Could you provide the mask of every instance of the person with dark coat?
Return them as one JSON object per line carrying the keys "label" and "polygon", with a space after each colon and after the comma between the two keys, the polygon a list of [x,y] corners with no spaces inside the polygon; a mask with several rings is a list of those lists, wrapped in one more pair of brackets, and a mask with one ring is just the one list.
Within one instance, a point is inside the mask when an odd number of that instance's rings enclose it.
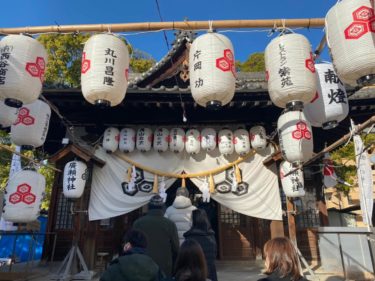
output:
{"label": "person with dark coat", "polygon": [[141,231],[131,230],[126,233],[124,238],[123,255],[113,260],[107,270],[101,275],[100,281],[155,281],[160,280],[164,277],[161,272],[158,265],[152,260],[153,259],[144,253],[147,246],[147,238]]}
{"label": "person with dark coat", "polygon": [[148,246],[146,252],[159,266],[166,276],[171,277],[175,259],[177,256],[179,248],[179,240],[176,225],[168,219],[164,217],[164,205],[163,198],[158,195],[154,195],[151,199],[148,205],[148,213],[144,216],[136,220],[133,225],[133,228],[144,232],[147,238]]}
{"label": "person with dark coat", "polygon": [[266,278],[259,279],[258,281],[308,281],[300,273],[298,260],[298,256],[296,252],[295,248],[291,241],[287,238],[283,237],[277,237],[266,242],[264,246],[265,264],[265,271],[264,273],[268,275]]}
{"label": "person with dark coat", "polygon": [[211,227],[210,223],[208,220],[205,210],[197,209],[192,212],[192,228],[184,234],[185,239],[190,240],[195,240],[200,245],[203,250],[207,266],[208,272],[208,278],[213,281],[217,281],[217,276],[216,267],[215,263],[217,254],[217,246],[214,232]]}

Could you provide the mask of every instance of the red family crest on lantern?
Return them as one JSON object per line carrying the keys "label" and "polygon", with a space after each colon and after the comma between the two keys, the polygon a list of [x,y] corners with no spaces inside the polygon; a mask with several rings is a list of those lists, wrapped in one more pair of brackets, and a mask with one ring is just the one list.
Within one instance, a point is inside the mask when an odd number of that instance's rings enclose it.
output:
{"label": "red family crest on lantern", "polygon": [[348,0],[344,0],[339,2],[330,9],[326,16],[326,23],[325,27],[328,46],[333,60],[335,69],[342,82],[352,85],[361,84],[359,85],[373,84],[375,75],[375,46],[374,42],[375,24],[374,8],[372,0],[358,0],[354,1]]}
{"label": "red family crest on lantern", "polygon": [[155,131],[154,135],[154,139],[153,146],[154,150],[158,151],[159,152],[166,152],[168,149],[170,139],[169,130],[165,128],[157,128]]}
{"label": "red family crest on lantern", "polygon": [[136,148],[141,151],[144,152],[150,151],[153,141],[153,134],[151,129],[149,128],[139,128],[137,132],[136,141]]}
{"label": "red family crest on lantern", "polygon": [[186,132],[186,139],[185,148],[187,153],[192,154],[197,154],[200,152],[201,144],[201,137],[200,132],[196,129],[191,129]]}
{"label": "red family crest on lantern", "polygon": [[9,127],[16,122],[18,115],[18,109],[13,107],[8,106],[3,102],[5,101],[0,100],[0,128],[4,128]]}
{"label": "red family crest on lantern", "polygon": [[262,126],[255,126],[251,128],[249,133],[250,137],[251,147],[256,150],[261,150],[266,148],[267,144],[267,137],[265,128]]}
{"label": "red family crest on lantern", "polygon": [[280,177],[282,185],[283,190],[286,196],[289,197],[301,197],[305,195],[304,186],[304,182],[303,171],[300,169],[295,169],[292,164],[286,161],[282,161],[280,165]]}
{"label": "red family crest on lantern", "polygon": [[211,128],[204,128],[201,132],[201,146],[203,150],[212,151],[216,148],[217,142],[217,135],[215,129]]}
{"label": "red family crest on lantern", "polygon": [[234,136],[232,131],[228,129],[223,129],[219,131],[218,136],[218,145],[220,153],[224,155],[228,155],[233,153],[234,151]]}
{"label": "red family crest on lantern", "polygon": [[65,197],[72,199],[77,199],[81,197],[84,191],[85,186],[89,175],[89,170],[88,172],[87,166],[84,162],[76,160],[68,162],[65,166],[64,170],[63,183],[63,193]]}
{"label": "red family crest on lantern", "polygon": [[119,145],[119,141],[120,137],[119,135],[120,133],[118,129],[113,127],[110,127],[106,129],[103,136],[103,141],[102,145],[104,149],[105,149],[107,153],[112,153],[116,151],[118,149]]}
{"label": "red family crest on lantern", "polygon": [[244,129],[237,129],[234,133],[234,146],[236,153],[240,155],[244,155],[248,153],[250,150],[250,141],[248,131]]}
{"label": "red family crest on lantern", "polygon": [[192,94],[195,101],[201,106],[206,107],[217,108],[230,102],[234,96],[235,90],[235,63],[233,47],[230,41],[226,36],[212,32],[209,32],[196,38],[192,44],[189,53],[189,62],[190,84]]}
{"label": "red family crest on lantern", "polygon": [[8,221],[19,223],[25,223],[35,221],[39,215],[41,202],[43,198],[45,189],[45,179],[43,175],[31,170],[21,170],[11,177],[6,188],[6,193],[4,199],[3,213],[2,218]]}
{"label": "red family crest on lantern", "polygon": [[86,100],[92,104],[108,106],[115,106],[122,102],[125,96],[128,84],[129,55],[127,47],[123,41],[123,40],[111,34],[98,34],[91,37],[85,44],[82,57],[81,76],[82,93]]}
{"label": "red family crest on lantern", "polygon": [[131,128],[123,128],[120,132],[119,146],[119,150],[123,152],[128,153],[133,152],[135,148],[136,136],[135,130]]}
{"label": "red family crest on lantern", "polygon": [[51,114],[51,110],[48,104],[40,100],[38,100],[30,104],[24,105],[18,112],[18,116],[16,121],[11,127],[11,139],[13,143],[19,146],[25,145],[26,146],[39,147],[43,145],[46,139],[49,127],[49,123]]}
{"label": "red family crest on lantern", "polygon": [[8,106],[15,107],[20,107],[24,104],[30,104],[37,100],[41,92],[47,63],[47,53],[43,45],[33,38],[29,36],[21,35],[9,35],[0,40],[0,98],[5,100],[5,102]]}
{"label": "red family crest on lantern", "polygon": [[267,71],[268,83],[268,88],[271,100],[277,106],[283,108],[287,107],[299,109],[302,105],[310,102],[314,96],[316,91],[316,78],[314,64],[311,47],[309,42],[304,36],[297,34],[283,34],[270,42],[266,48],[265,53],[265,62]]}

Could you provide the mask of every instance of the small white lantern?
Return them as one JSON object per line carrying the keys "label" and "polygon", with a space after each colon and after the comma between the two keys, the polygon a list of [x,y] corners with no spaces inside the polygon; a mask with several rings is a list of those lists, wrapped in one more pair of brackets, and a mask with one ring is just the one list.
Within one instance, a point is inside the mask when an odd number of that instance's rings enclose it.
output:
{"label": "small white lantern", "polygon": [[136,148],[141,151],[144,152],[150,151],[153,141],[153,134],[151,129],[149,128],[139,128],[137,132],[136,143]]}
{"label": "small white lantern", "polygon": [[186,139],[185,148],[188,154],[198,154],[200,151],[201,143],[201,139],[200,132],[196,129],[191,129],[186,132]]}
{"label": "small white lantern", "polygon": [[233,133],[231,130],[227,129],[223,129],[219,131],[218,136],[218,145],[220,153],[224,155],[228,155],[233,153],[234,151],[234,138]]}
{"label": "small white lantern", "polygon": [[40,210],[41,202],[43,198],[45,189],[45,184],[46,182],[44,176],[32,170],[21,170],[11,177],[6,188],[5,201],[2,218],[5,220],[18,223],[25,223],[34,221],[38,218]]}
{"label": "small white lantern", "polygon": [[154,150],[158,151],[159,152],[165,152],[168,150],[168,146],[170,138],[169,134],[169,130],[165,128],[157,128],[154,133],[154,139],[153,146]]}
{"label": "small white lantern", "polygon": [[250,143],[248,131],[244,129],[237,129],[234,133],[234,145],[236,153],[240,155],[244,155],[248,153],[250,150]]}
{"label": "small white lantern", "polygon": [[265,128],[262,126],[255,126],[251,128],[249,133],[250,135],[251,147],[256,150],[261,150],[266,148],[267,146],[267,137]]}
{"label": "small white lantern", "polygon": [[123,40],[111,34],[98,34],[91,37],[85,44],[83,52],[82,61],[81,78],[82,92],[85,99],[92,104],[108,106],[115,106],[122,102],[125,96],[128,84],[129,58],[128,49]]}
{"label": "small white lantern", "polygon": [[274,39],[267,45],[265,52],[266,78],[268,79],[268,89],[272,102],[277,106],[282,108],[298,106],[300,109],[302,105],[310,102],[316,93],[316,76],[312,51],[309,41],[304,36],[297,34],[285,34]]}
{"label": "small white lantern", "polygon": [[304,111],[306,118],[310,121],[313,126],[321,127],[324,129],[331,129],[337,126],[339,122],[345,119],[348,114],[349,110],[348,100],[345,88],[333,68],[332,64],[326,63],[316,64],[315,67],[317,71],[319,84],[316,95],[311,102],[305,106]]}
{"label": "small white lantern", "polygon": [[112,153],[116,151],[118,149],[119,145],[119,135],[120,133],[118,129],[113,127],[110,127],[105,130],[103,138],[103,147],[106,151],[108,153]]}
{"label": "small white lantern", "polygon": [[23,35],[9,35],[0,40],[0,98],[5,100],[5,103],[9,106],[20,108],[23,104],[30,104],[37,100],[41,92],[47,64],[47,53],[42,44],[32,37]]}
{"label": "small white lantern", "polygon": [[312,157],[313,151],[313,139],[312,130],[310,124],[306,119],[302,111],[289,111],[284,113],[279,117],[277,127],[278,129],[280,148],[283,156],[285,160],[294,164],[299,164],[306,161]]}
{"label": "small white lantern", "polygon": [[171,151],[176,152],[174,153],[179,153],[183,151],[185,146],[185,142],[186,138],[184,130],[180,128],[172,128],[170,131],[170,144],[169,146]]}
{"label": "small white lantern", "polygon": [[217,142],[217,135],[215,129],[211,128],[204,128],[201,132],[201,146],[203,150],[212,151],[216,148]]}
{"label": "small white lantern", "polygon": [[11,139],[13,143],[19,146],[25,145],[26,146],[39,147],[43,145],[46,139],[49,127],[49,123],[51,114],[51,110],[48,104],[40,100],[36,100],[36,101],[30,104],[25,105],[19,109],[18,116],[16,121],[11,127]]}
{"label": "small white lantern", "polygon": [[119,150],[123,152],[128,153],[133,152],[135,148],[135,140],[136,142],[135,130],[131,128],[123,128],[120,132],[119,146]]}
{"label": "small white lantern", "polygon": [[[280,165],[280,177],[282,185],[283,190],[286,196],[289,197],[301,197],[305,195],[304,186],[304,182],[303,171],[300,169],[295,170],[295,169],[292,164],[286,161],[282,161]],[[293,171],[294,169],[295,171],[291,173],[288,175],[289,172]]]}
{"label": "small white lantern", "polygon": [[5,101],[0,100],[0,127],[4,128],[9,127],[16,122],[18,115],[18,108],[8,106],[3,102]]}
{"label": "small white lantern", "polygon": [[375,17],[373,1],[369,0],[344,0],[339,2],[330,9],[327,14],[325,27],[327,42],[335,69],[342,82],[352,85],[372,83],[375,76],[375,46],[374,42],[375,24]]}
{"label": "small white lantern", "polygon": [[74,160],[66,163],[64,170],[63,181],[63,193],[65,197],[72,199],[77,199],[81,197],[83,193],[89,173],[86,165],[83,161]]}
{"label": "small white lantern", "polygon": [[196,38],[191,45],[189,53],[189,62],[190,84],[192,95],[197,104],[206,107],[216,108],[225,105],[231,101],[235,92],[235,82],[236,76],[234,52],[232,44],[228,38],[224,35],[212,32],[209,32]]}
{"label": "small white lantern", "polygon": [[325,153],[325,155],[323,161],[323,182],[325,187],[333,187],[337,185],[337,176],[335,172],[334,165],[334,164],[330,157],[329,153]]}

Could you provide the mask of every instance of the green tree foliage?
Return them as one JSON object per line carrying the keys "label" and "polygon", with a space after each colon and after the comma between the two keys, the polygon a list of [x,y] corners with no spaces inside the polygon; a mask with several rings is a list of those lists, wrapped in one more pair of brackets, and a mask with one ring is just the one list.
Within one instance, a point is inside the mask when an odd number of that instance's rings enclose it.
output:
{"label": "green tree foliage", "polygon": [[264,53],[262,52],[257,52],[259,53],[254,53],[250,55],[246,61],[242,63],[238,61],[236,61],[236,68],[243,72],[264,72],[265,70],[265,66]]}
{"label": "green tree foliage", "polygon": [[131,54],[130,65],[131,71],[137,73],[141,73],[146,71],[151,68],[155,64],[155,60],[148,54],[140,50],[136,49],[134,49]]}

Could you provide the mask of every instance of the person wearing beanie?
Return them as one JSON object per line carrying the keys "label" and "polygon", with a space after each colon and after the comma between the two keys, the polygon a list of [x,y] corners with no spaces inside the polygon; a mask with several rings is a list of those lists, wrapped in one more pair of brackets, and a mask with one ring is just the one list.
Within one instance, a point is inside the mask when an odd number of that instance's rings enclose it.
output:
{"label": "person wearing beanie", "polygon": [[146,250],[146,252],[158,265],[167,277],[171,277],[175,259],[177,256],[179,248],[179,240],[176,225],[168,219],[164,217],[164,202],[162,197],[158,195],[154,195],[151,199],[148,205],[148,211],[146,215],[137,219],[133,224],[133,228],[141,231],[146,235],[148,243]]}
{"label": "person wearing beanie", "polygon": [[176,197],[172,205],[168,207],[165,213],[165,217],[169,219],[174,222],[177,228],[180,245],[184,242],[184,233],[190,229],[192,225],[192,211],[196,209],[196,207],[192,205],[187,188],[183,187],[179,187],[176,192]]}

